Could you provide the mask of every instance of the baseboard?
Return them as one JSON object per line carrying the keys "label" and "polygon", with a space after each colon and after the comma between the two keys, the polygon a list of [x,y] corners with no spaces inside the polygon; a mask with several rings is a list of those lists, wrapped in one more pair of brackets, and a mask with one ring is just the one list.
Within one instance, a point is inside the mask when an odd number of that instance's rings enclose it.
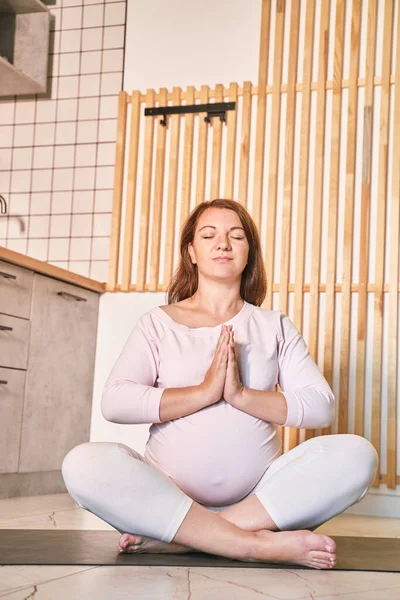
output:
{"label": "baseboard", "polygon": [[366,495],[360,502],[348,508],[343,514],[348,514],[392,518],[400,519],[400,490],[391,490],[385,493],[384,491],[372,489]]}
{"label": "baseboard", "polygon": [[67,490],[62,475],[61,470],[56,471],[31,472],[23,473],[6,473],[0,474],[0,499],[19,497],[24,497],[60,493],[65,493]]}

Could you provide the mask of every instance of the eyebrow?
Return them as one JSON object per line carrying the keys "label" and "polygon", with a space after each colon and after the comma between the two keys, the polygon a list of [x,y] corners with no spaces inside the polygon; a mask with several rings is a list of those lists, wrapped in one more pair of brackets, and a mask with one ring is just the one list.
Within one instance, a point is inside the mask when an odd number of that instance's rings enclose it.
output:
{"label": "eyebrow", "polygon": [[[242,229],[244,232],[244,228],[238,226],[234,226],[229,229],[229,231],[230,231],[234,229]],[[202,227],[198,230],[200,231],[204,228],[209,227],[216,229],[216,227],[214,226],[208,225],[206,225]]]}

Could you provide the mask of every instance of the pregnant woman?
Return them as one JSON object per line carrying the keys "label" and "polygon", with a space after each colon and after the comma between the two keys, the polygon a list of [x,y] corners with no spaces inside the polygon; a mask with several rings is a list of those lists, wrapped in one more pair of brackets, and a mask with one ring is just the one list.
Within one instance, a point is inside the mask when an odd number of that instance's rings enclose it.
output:
{"label": "pregnant woman", "polygon": [[312,531],[363,498],[371,486],[378,468],[378,455],[372,444],[360,435],[336,434],[312,438],[283,454],[277,425],[299,428],[329,427],[335,416],[335,396],[312,357],[300,332],[284,312],[260,308],[266,293],[266,279],[258,230],[246,209],[236,201],[219,199],[199,204],[189,216],[181,232],[179,265],[168,288],[168,305],[154,307],[139,318],[109,376],[102,395],[102,415],[110,422],[129,424],[151,423],[144,456],[126,445],[115,442],[87,442],[74,447],[63,460],[62,473],[69,494],[82,508],[96,515],[120,532],[119,552],[163,552],[184,553],[196,550],[248,562],[261,561],[304,565],[321,570],[335,566],[335,540]]}

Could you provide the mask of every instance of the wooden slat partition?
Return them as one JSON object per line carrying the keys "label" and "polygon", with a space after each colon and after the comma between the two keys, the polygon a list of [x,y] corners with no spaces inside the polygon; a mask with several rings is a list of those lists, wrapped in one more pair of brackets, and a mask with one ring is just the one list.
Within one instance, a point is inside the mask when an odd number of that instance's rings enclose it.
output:
{"label": "wooden slat partition", "polygon": [[118,109],[117,132],[115,159],[114,184],[113,203],[110,248],[110,256],[108,280],[108,284],[111,289],[116,287],[118,277],[119,255],[121,220],[123,189],[124,167],[126,134],[127,108],[128,94],[124,91],[120,91],[118,99]]}
{"label": "wooden slat partition", "polygon": [[340,385],[339,392],[341,400],[339,408],[339,418],[338,433],[344,433],[348,431],[350,352],[351,303],[351,291],[353,240],[354,187],[355,183],[355,160],[357,113],[357,94],[358,90],[356,84],[359,66],[359,55],[360,47],[359,40],[360,32],[361,10],[360,0],[353,0],[351,20],[350,84],[348,94],[348,103],[347,118],[348,122],[347,133],[345,195],[345,204],[343,258],[343,277],[341,303],[341,341],[340,364]]}
{"label": "wooden slat partition", "polygon": [[[123,251],[123,266],[121,291],[129,292],[129,286],[131,281],[132,265],[133,243],[133,234],[138,172],[139,135],[140,127],[140,94],[137,90],[132,93],[131,100],[131,119],[130,142],[127,190],[125,220],[125,231]],[[121,157],[121,162],[125,159]]]}
{"label": "wooden slat partition", "polygon": [[[194,126],[194,114],[187,114],[185,118],[185,126],[183,175],[182,188],[181,215],[181,227],[190,213],[190,200],[191,194],[192,174],[193,152]],[[195,103],[195,88],[192,86],[188,86],[186,94],[186,103],[190,105]]]}
{"label": "wooden slat partition", "polygon": [[[222,127],[223,123],[221,119],[218,117],[212,119],[213,133],[212,159],[211,174],[211,197],[215,198],[220,196],[221,157],[222,147]],[[215,94],[215,103],[223,102],[223,84],[217,84]]]}
{"label": "wooden slat partition", "polygon": [[[155,178],[154,184],[152,226],[151,260],[150,269],[150,276],[149,291],[157,291],[157,286],[159,273],[160,255],[161,227],[162,207],[164,181],[166,134],[166,126],[159,126],[157,130],[158,132],[157,136]],[[167,88],[161,88],[159,96],[159,106],[167,106]],[[162,120],[163,117],[159,117],[158,121]]]}
{"label": "wooden slat partition", "polygon": [[[376,250],[375,265],[375,283],[377,287],[374,296],[374,312],[373,317],[374,339],[372,369],[372,395],[371,418],[371,441],[376,448],[381,448],[382,401],[381,396],[383,351],[383,303],[385,247],[382,242],[385,234],[386,202],[379,202],[376,221],[376,235],[375,246]],[[393,4],[392,0],[386,0],[383,31],[382,66],[381,104],[379,130],[379,162],[378,185],[378,198],[385,198],[388,173],[388,163],[387,158],[389,139],[389,112],[390,72],[392,51],[393,15]],[[381,469],[380,464],[373,486],[377,488],[379,484]]]}
{"label": "wooden slat partition", "polygon": [[[336,300],[335,296],[337,249],[338,217],[339,191],[339,177],[341,142],[340,131],[342,104],[343,74],[344,50],[345,0],[337,0],[335,20],[335,32],[333,74],[332,106],[330,159],[330,178],[328,224],[328,241],[327,264],[325,309],[324,375],[331,386],[333,385],[334,353],[334,334],[336,314]],[[322,429],[322,434],[329,434],[332,430],[331,426]]]}
{"label": "wooden slat partition", "polygon": [[[286,99],[286,118],[285,147],[283,205],[281,247],[280,290],[279,289],[280,308],[286,315],[289,311],[289,296],[288,287],[290,276],[290,256],[292,232],[293,181],[296,108],[296,86],[298,62],[298,45],[300,21],[300,2],[294,2],[291,7],[290,22],[290,38],[288,64],[288,89]],[[284,436],[284,451],[290,450],[298,444],[299,429],[289,429],[289,435]]]}
{"label": "wooden slat partition", "polygon": [[[141,258],[138,265],[137,284],[137,291],[144,291],[145,287],[148,251],[148,246],[150,219],[151,186],[152,182],[153,158],[154,120],[155,119],[151,118],[146,120],[145,131],[145,143],[144,148],[143,171],[142,196],[140,219],[139,246],[139,255]],[[146,97],[146,108],[151,108],[155,106],[155,94],[154,90],[148,89]]]}
{"label": "wooden slat partition", "polygon": [[[379,23],[379,0],[352,0],[302,1],[263,0],[258,86],[251,82],[220,84],[211,90],[209,86],[153,90],[120,93],[109,279],[107,291],[165,291],[172,276],[179,250],[175,245],[178,232],[196,204],[218,197],[233,198],[247,207],[264,239],[263,248],[268,287],[263,309],[278,309],[289,315],[306,340],[309,350],[336,395],[338,417],[331,426],[318,430],[279,427],[286,451],[312,436],[352,432],[370,439],[380,455],[380,468],[373,486],[384,483],[393,490],[400,481],[396,462],[397,442],[398,332],[400,212],[400,21],[399,0],[384,0],[383,22]],[[226,124],[214,116],[208,124],[203,113],[167,116],[166,128],[159,124],[161,117],[144,117],[144,107],[219,102],[236,101],[236,110],[226,113]],[[125,127],[130,113],[125,210],[123,214]],[[382,40],[381,75],[377,73],[378,39]],[[123,254],[121,284],[118,273],[120,246]],[[303,67],[302,81],[297,81],[299,60]],[[276,241],[280,239],[280,262],[276,260]],[[287,59],[287,82],[283,82],[285,55]],[[124,240],[120,237],[122,213],[124,217]],[[346,48],[345,31],[351,33]],[[269,61],[269,50],[274,52],[273,62]],[[137,266],[136,282],[131,266]],[[374,250],[375,262],[368,268]],[[291,282],[291,262],[295,279]],[[308,261],[310,277],[305,276]],[[165,262],[161,270],[161,251]],[[382,399],[386,388],[387,402]]]}
{"label": "wooden slat partition", "polygon": [[[374,335],[372,375],[371,437],[371,441],[376,449],[381,448],[381,423],[382,405],[381,396],[383,349],[383,320],[385,247],[382,242],[384,238],[386,214],[386,202],[378,202],[376,224],[376,234],[375,245],[376,251],[374,279],[377,287],[374,296],[373,327]],[[393,5],[392,0],[386,0],[384,17],[382,59],[382,77],[381,94],[379,151],[378,198],[385,198],[388,174],[388,163],[387,159],[389,136],[389,111],[390,77],[393,24]],[[381,469],[380,464],[373,486],[377,488],[379,484]]]}
{"label": "wooden slat partition", "polygon": [[[258,75],[258,84],[260,89],[257,98],[257,119],[255,149],[254,179],[252,216],[258,228],[260,228],[261,220],[264,173],[265,132],[266,114],[266,88],[268,80],[269,38],[271,11],[271,0],[267,0],[263,6],[261,22],[259,70]],[[248,86],[246,92],[250,92]]]}
{"label": "wooden slat partition", "polygon": [[[267,280],[270,284],[267,288],[267,293],[263,305],[267,309],[273,309],[273,304],[272,287],[271,283],[274,279],[275,249],[275,231],[278,185],[278,173],[279,151],[280,143],[279,134],[281,115],[281,93],[284,38],[285,8],[285,1],[278,1],[276,7],[275,39],[274,50],[273,85],[272,98],[272,114],[275,117],[271,119],[270,151],[268,185],[267,224],[267,234],[265,263]],[[279,433],[285,447],[285,429],[279,424]]]}
{"label": "wooden slat partition", "polygon": [[[314,166],[313,205],[312,248],[311,281],[310,289],[309,312],[313,317],[309,324],[309,348],[312,356],[318,356],[319,344],[320,298],[319,292],[321,260],[321,241],[323,201],[323,177],[324,169],[325,117],[326,93],[325,86],[327,75],[328,41],[330,1],[321,3],[320,20],[320,33],[318,55],[318,87],[316,101],[317,106],[316,121],[316,133]],[[295,296],[295,320],[299,319],[299,329],[303,328],[302,316],[303,312],[302,296],[300,286],[304,282],[302,273],[302,280],[299,275],[299,287]],[[307,428],[304,432],[304,440],[309,439],[319,432]],[[310,15],[309,29],[314,27],[315,16],[311,19]],[[300,307],[296,315],[296,303]],[[304,143],[302,149],[308,147],[308,144]],[[307,82],[311,88],[311,78]],[[299,240],[302,234],[298,229]],[[305,234],[303,233],[304,238],[303,245],[305,242]],[[305,165],[308,167],[308,160]]]}
{"label": "wooden slat partition", "polygon": [[[168,189],[167,206],[167,218],[165,235],[164,258],[164,273],[162,281],[166,283],[173,268],[175,227],[178,185],[179,148],[181,117],[179,114],[170,116],[170,148]],[[181,216],[185,215],[188,211],[189,203],[191,178],[193,125],[193,115],[186,118],[185,138],[184,143],[185,150],[184,175],[182,185]],[[174,87],[172,103],[173,106],[180,106],[182,91],[180,87]],[[187,98],[193,98],[193,87],[187,88]]]}
{"label": "wooden slat partition", "polygon": [[[205,191],[206,181],[207,153],[208,135],[208,126],[205,121],[206,113],[200,113],[199,127],[198,152],[197,162],[198,162],[197,174],[196,205],[197,205],[204,201],[206,195]],[[200,104],[207,104],[209,101],[209,86],[203,85],[200,92]]]}
{"label": "wooden slat partition", "polygon": [[398,347],[399,343],[398,336],[398,325],[399,319],[398,310],[399,266],[399,256],[400,246],[399,242],[400,194],[400,7],[398,3],[397,10],[397,22],[396,27],[397,49],[395,67],[395,76],[394,99],[392,171],[390,204],[391,214],[390,222],[389,273],[388,316],[389,327],[388,336],[388,388],[387,411],[387,472],[386,483],[389,488],[394,488],[396,484],[396,458],[397,450],[396,446],[397,436],[397,397],[399,356]]}
{"label": "wooden slat partition", "polygon": [[[226,165],[225,178],[224,197],[227,198],[232,198],[234,194],[234,186],[235,164],[237,132],[237,110],[233,111],[228,111],[227,116],[227,134],[226,157]],[[237,83],[231,83],[229,90],[229,101],[237,103],[238,102]]]}
{"label": "wooden slat partition", "polygon": [[[277,204],[279,151],[280,141],[279,134],[281,115],[281,92],[284,39],[285,2],[278,0],[276,7],[275,40],[274,49],[274,58],[273,82],[272,97],[272,111],[270,143],[269,175],[268,182],[267,227],[267,242],[265,262],[266,269],[267,281],[273,282],[274,278],[276,204]],[[270,284],[267,288],[267,293],[263,305],[268,309],[273,309],[272,287]]]}
{"label": "wooden slat partition", "polygon": [[246,207],[248,204],[248,191],[249,169],[249,150],[251,139],[250,140],[251,132],[252,98],[251,90],[252,88],[251,82],[244,82],[243,87],[242,110],[242,124],[241,131],[242,131],[240,147],[240,167],[239,186],[238,201]]}
{"label": "wooden slat partition", "polygon": [[[309,40],[304,49],[303,72],[303,87],[301,112],[300,161],[298,191],[297,224],[295,271],[294,319],[299,331],[303,330],[304,297],[303,292],[305,265],[306,220],[309,160],[310,145],[308,141],[310,125],[312,66],[314,48],[315,0],[310,0],[306,5],[305,39]],[[327,75],[318,78],[321,85],[318,92],[318,106],[317,121],[321,126],[317,131],[317,135],[324,131],[324,113],[323,109],[325,96],[324,84]],[[289,449],[295,447],[300,439],[304,440],[313,436],[313,430],[301,430],[291,428],[289,438]],[[310,314],[318,314],[318,306],[313,305],[313,298],[319,299],[319,294],[315,287],[315,282],[319,283],[314,268],[317,259],[313,248],[313,273],[311,284],[310,302],[314,309]],[[310,352],[314,357],[317,353],[316,337],[313,333],[317,330],[314,319],[310,327],[309,340]],[[320,70],[322,61],[326,60],[327,52],[325,35],[320,35],[320,49],[318,55]],[[316,142],[315,159],[316,167],[315,172],[316,178],[320,176],[318,172],[321,153],[321,135]],[[321,8],[321,32],[325,33],[327,26],[324,21],[326,12],[329,7],[329,2],[325,2]],[[318,198],[321,191],[316,184],[314,202]],[[315,220],[313,222],[315,231]],[[321,239],[318,234],[317,239]]]}
{"label": "wooden slat partition", "polygon": [[[369,241],[369,231],[371,192],[372,146],[373,116],[373,78],[375,70],[375,65],[377,14],[377,0],[370,0],[368,10],[367,38],[366,49],[366,71],[364,97],[362,173],[361,179],[360,245],[358,255],[368,257]],[[366,355],[367,347],[366,343],[368,304],[367,286],[368,282],[368,264],[367,260],[360,260],[359,265],[359,280],[360,290],[358,295],[356,361],[355,417],[354,433],[364,436],[364,422],[365,412],[364,408],[366,365]]]}

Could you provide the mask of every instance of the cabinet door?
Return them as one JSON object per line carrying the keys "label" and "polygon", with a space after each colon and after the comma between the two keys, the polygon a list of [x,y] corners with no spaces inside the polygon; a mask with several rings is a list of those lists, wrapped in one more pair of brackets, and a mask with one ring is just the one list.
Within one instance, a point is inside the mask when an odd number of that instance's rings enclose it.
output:
{"label": "cabinet door", "polygon": [[0,259],[0,313],[6,314],[27,319],[30,319],[33,277],[34,273],[29,270],[7,262]]}
{"label": "cabinet door", "polygon": [[99,294],[91,291],[35,273],[33,285],[30,344],[24,401],[19,472],[28,472],[60,469],[64,457],[71,448],[78,444],[89,440],[98,314]]}
{"label": "cabinet door", "polygon": [[18,369],[27,369],[29,341],[30,321],[22,318],[14,317],[0,313],[0,366]]}
{"label": "cabinet door", "polygon": [[18,469],[18,462],[20,442],[23,402],[26,371],[15,369],[11,369],[0,367],[0,421],[1,425],[0,446],[0,473],[15,473]]}

